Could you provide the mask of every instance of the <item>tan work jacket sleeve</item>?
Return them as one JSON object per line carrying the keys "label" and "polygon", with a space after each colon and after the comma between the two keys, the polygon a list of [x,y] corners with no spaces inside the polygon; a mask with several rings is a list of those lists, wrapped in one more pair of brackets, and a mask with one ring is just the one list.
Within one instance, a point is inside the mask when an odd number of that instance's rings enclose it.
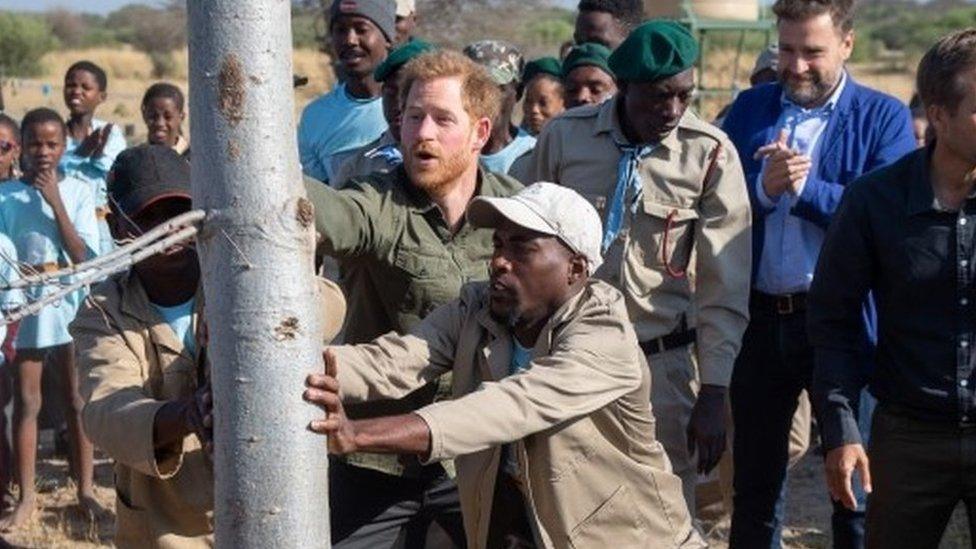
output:
{"label": "tan work jacket sleeve", "polygon": [[697,348],[701,383],[725,387],[729,385],[735,358],[741,346],[741,340],[747,325],[752,257],[751,232],[751,212],[742,169],[735,147],[724,139],[721,154],[716,160],[714,171],[703,189],[699,210],[700,219],[696,226],[696,248],[697,276],[694,295],[697,317]]}
{"label": "tan work jacket sleeve", "polygon": [[384,399],[399,399],[450,371],[453,365],[456,345],[460,329],[464,307],[459,299],[433,310],[409,335],[401,335],[391,332],[367,344],[331,347],[337,358],[337,377],[343,402],[360,402]]}
{"label": "tan work jacket sleeve", "polygon": [[624,324],[627,320],[626,314],[610,315],[606,306],[571,321],[554,333],[550,352],[542,356],[536,355],[527,369],[496,382],[485,382],[478,390],[454,400],[435,403],[415,412],[425,420],[431,432],[431,462],[449,459],[522,439],[530,435],[592,413],[639,387],[642,379],[642,366],[633,332]]}
{"label": "tan work jacket sleeve", "polygon": [[344,190],[339,190],[309,177],[305,177],[304,182],[307,195],[314,208],[316,230],[322,238],[320,245],[325,254],[337,258],[358,256],[373,248],[378,229],[374,222],[380,217],[377,212],[376,193],[365,187],[361,190],[354,185]]}
{"label": "tan work jacket sleeve", "polygon": [[183,448],[176,448],[158,460],[154,444],[154,415],[166,403],[146,396],[144,389],[148,367],[127,344],[120,330],[93,305],[84,305],[70,328],[75,342],[80,392],[85,404],[82,415],[85,430],[92,442],[106,451],[113,459],[146,475],[165,479],[176,475],[182,464]]}

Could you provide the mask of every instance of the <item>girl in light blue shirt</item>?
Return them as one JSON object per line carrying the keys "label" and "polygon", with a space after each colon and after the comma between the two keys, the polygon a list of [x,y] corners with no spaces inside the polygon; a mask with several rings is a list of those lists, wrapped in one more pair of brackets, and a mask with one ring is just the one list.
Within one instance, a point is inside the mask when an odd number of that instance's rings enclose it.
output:
{"label": "girl in light blue shirt", "polygon": [[[21,273],[53,272],[63,267],[94,257],[100,239],[90,184],[64,174],[58,168],[65,146],[67,129],[59,114],[49,109],[36,109],[26,115],[22,123],[23,178],[0,185],[0,231],[13,241]],[[15,377],[14,430],[20,498],[13,511],[0,518],[0,532],[19,526],[30,520],[36,503],[35,468],[37,441],[37,418],[41,404],[41,377],[45,360],[61,375],[65,393],[65,410],[80,503],[87,512],[99,514],[103,511],[94,497],[92,480],[93,472],[92,447],[82,429],[73,349],[67,327],[73,318],[82,297],[80,291],[42,309],[41,313],[22,319],[15,343],[16,355],[11,369]],[[38,286],[25,291],[26,300],[35,301],[53,292],[56,286]],[[59,281],[63,284],[72,283],[71,276]]]}

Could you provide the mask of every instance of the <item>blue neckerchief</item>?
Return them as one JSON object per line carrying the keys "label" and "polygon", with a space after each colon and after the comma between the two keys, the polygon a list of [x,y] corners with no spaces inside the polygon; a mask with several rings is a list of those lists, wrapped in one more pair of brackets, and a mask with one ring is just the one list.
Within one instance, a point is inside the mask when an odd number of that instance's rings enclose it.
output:
{"label": "blue neckerchief", "polygon": [[637,146],[617,143],[621,155],[618,165],[618,175],[615,189],[606,216],[602,246],[604,254],[617,237],[623,225],[625,210],[635,213],[642,190],[642,184],[640,180],[638,167],[640,160],[646,156],[654,149],[656,145],[649,145]]}
{"label": "blue neckerchief", "polygon": [[403,163],[403,157],[402,153],[396,144],[389,144],[376,148],[365,155],[369,158],[383,158],[391,168],[398,166]]}

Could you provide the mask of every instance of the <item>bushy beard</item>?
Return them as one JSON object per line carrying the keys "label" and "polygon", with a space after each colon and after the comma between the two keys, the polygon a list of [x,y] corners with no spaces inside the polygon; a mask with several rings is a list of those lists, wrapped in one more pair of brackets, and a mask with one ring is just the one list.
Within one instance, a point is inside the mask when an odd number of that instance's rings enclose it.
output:
{"label": "bushy beard", "polygon": [[[431,142],[421,142],[414,146],[410,154],[405,155],[404,160],[405,168],[412,183],[417,187],[431,196],[439,196],[468,169],[473,161],[474,153],[463,148],[450,156],[444,156],[443,152],[440,147]],[[417,153],[428,153],[437,156],[437,165],[432,168],[422,168],[415,164]]]}
{"label": "bushy beard", "polygon": [[788,99],[798,105],[805,107],[811,106],[827,98],[839,82],[841,75],[841,71],[831,74],[820,74],[814,71],[807,71],[801,81],[797,79],[796,74],[781,70],[777,76],[782,86]]}

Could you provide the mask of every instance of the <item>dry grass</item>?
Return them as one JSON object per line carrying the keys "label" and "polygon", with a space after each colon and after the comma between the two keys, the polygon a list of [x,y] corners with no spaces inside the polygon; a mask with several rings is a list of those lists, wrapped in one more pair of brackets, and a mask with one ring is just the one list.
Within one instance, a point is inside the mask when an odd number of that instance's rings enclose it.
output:
{"label": "dry grass", "polygon": [[[19,119],[31,108],[48,107],[61,112],[65,111],[62,95],[64,73],[71,64],[82,59],[91,60],[105,69],[109,79],[108,99],[97,111],[97,117],[119,124],[127,130],[130,144],[144,141],[146,131],[140,116],[140,102],[145,89],[156,80],[151,75],[152,64],[146,54],[126,47],[116,49],[104,48],[51,52],[42,59],[45,74],[35,79],[16,79],[2,83],[7,112]],[[293,60],[295,73],[309,77],[309,84],[295,91],[296,116],[307,103],[329,89],[334,79],[329,59],[325,54],[311,50],[295,50]],[[173,52],[175,63],[174,75],[167,80],[187,90],[188,61],[185,50]]]}

